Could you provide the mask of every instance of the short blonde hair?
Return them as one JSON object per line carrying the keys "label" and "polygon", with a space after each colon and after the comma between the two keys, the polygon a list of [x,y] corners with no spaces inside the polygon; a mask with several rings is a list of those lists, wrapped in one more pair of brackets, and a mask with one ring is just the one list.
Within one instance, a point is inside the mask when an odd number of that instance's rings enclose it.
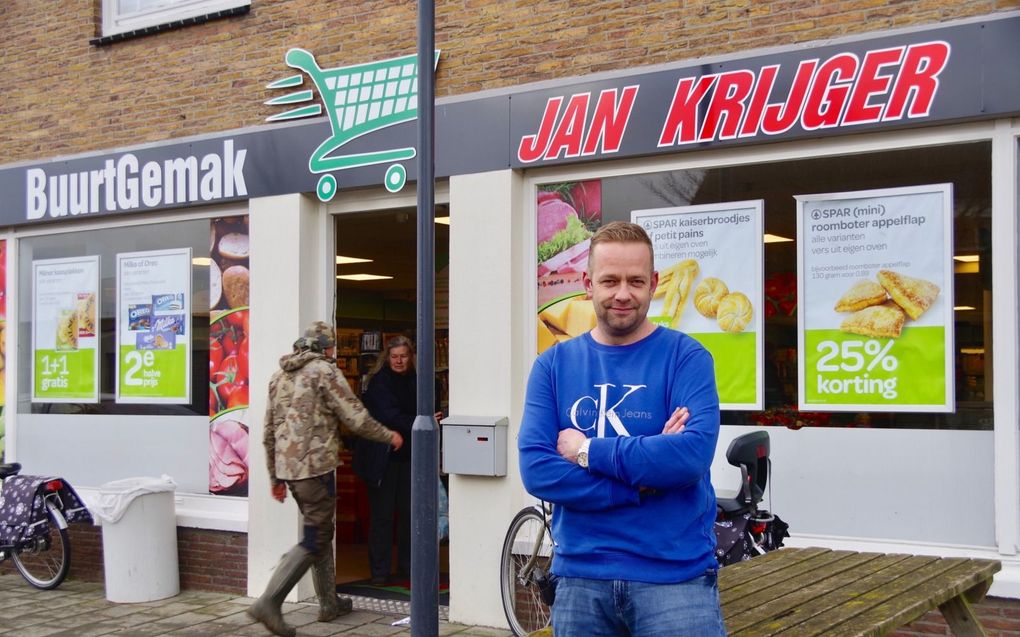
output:
{"label": "short blonde hair", "polygon": [[651,240],[645,231],[640,225],[628,222],[614,221],[599,228],[592,237],[590,243],[588,261],[588,273],[592,272],[592,261],[596,246],[603,243],[642,243],[647,245],[654,270],[654,248]]}

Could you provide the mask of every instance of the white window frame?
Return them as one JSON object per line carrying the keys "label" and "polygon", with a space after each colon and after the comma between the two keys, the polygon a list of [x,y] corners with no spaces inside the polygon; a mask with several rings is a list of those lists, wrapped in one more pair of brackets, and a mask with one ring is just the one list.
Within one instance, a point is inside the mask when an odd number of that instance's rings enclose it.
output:
{"label": "white window frame", "polygon": [[[148,214],[138,214],[123,218],[111,216],[88,220],[73,225],[61,224],[36,225],[19,228],[0,236],[7,241],[7,281],[15,284],[7,289],[16,289],[20,274],[18,269],[20,241],[57,232],[83,232],[242,215],[251,213],[248,202],[244,201],[168,212],[158,211]],[[227,497],[195,492],[175,492],[176,526],[248,533],[248,497]],[[27,391],[19,388],[18,373],[8,372],[7,381],[3,390],[6,408],[6,458],[10,461],[18,458],[17,441],[21,418],[17,408],[19,396]],[[7,340],[6,361],[17,361],[20,352],[15,347],[19,340],[19,320],[8,320],[4,336]],[[99,485],[74,484],[74,488],[87,504],[94,503],[99,494]],[[17,294],[8,294],[7,317],[17,317],[19,311]],[[127,419],[132,416],[111,416]],[[257,441],[251,440],[250,445],[258,445]]]}
{"label": "white window frame", "polygon": [[102,33],[104,37],[166,24],[180,20],[250,5],[252,0],[185,0],[172,6],[121,14],[118,8],[118,0],[102,0]]}
{"label": "white window frame", "polygon": [[[899,540],[880,541],[850,537],[811,537],[812,543],[837,549],[953,554],[1004,560],[1004,573],[996,577],[993,594],[1020,599],[1020,518],[1017,507],[1020,497],[1020,400],[1015,391],[1020,368],[1020,258],[1020,183],[1020,118],[990,121],[820,139],[711,150],[665,156],[525,170],[519,194],[525,213],[525,249],[518,274],[525,283],[519,292],[522,306],[537,310],[537,291],[533,283],[537,249],[534,240],[537,230],[536,191],[540,184],[699,168],[719,168],[766,163],[984,141],[992,143],[992,222],[993,318],[994,429],[987,433],[994,437],[993,493],[981,497],[994,497],[996,547],[939,545]],[[536,358],[537,323],[529,318],[522,327],[525,366]],[[801,540],[793,539],[787,545],[802,546]]]}

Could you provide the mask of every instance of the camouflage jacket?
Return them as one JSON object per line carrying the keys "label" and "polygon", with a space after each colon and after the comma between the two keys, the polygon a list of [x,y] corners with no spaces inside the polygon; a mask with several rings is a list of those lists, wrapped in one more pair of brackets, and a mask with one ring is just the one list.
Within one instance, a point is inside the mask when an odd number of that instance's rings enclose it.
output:
{"label": "camouflage jacket", "polygon": [[341,422],[354,434],[379,442],[391,442],[392,432],[372,418],[367,410],[353,393],[342,374],[322,353],[305,350],[285,355],[280,360],[280,369],[273,374],[269,384],[267,409],[264,422],[263,443],[267,458],[267,466],[272,484],[285,480],[300,480],[332,472],[339,464]]}

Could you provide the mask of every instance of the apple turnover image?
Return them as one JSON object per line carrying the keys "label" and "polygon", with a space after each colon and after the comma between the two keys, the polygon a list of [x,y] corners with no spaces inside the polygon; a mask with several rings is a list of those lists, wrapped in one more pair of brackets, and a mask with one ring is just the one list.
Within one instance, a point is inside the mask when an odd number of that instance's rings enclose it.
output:
{"label": "apple turnover image", "polygon": [[891,297],[912,319],[917,320],[935,301],[940,291],[939,286],[929,281],[888,270],[879,270],[877,275],[878,281]]}
{"label": "apple turnover image", "polygon": [[864,279],[856,283],[837,300],[834,309],[838,312],[854,312],[872,306],[881,304],[888,300],[887,292],[880,284],[870,280]]}
{"label": "apple turnover image", "polygon": [[896,303],[889,301],[878,305],[869,306],[855,312],[846,318],[840,326],[841,331],[870,337],[889,338],[896,338],[900,336],[906,319],[905,313]]}

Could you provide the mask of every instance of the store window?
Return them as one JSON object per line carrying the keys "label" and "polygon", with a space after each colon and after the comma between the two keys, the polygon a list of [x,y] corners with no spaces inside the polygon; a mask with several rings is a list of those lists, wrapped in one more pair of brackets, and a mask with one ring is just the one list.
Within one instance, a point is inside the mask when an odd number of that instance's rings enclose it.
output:
{"label": "store window", "polygon": [[[988,142],[971,143],[718,168],[683,170],[538,185],[538,269],[539,351],[574,334],[569,331],[587,329],[586,317],[565,307],[564,299],[581,291],[580,273],[586,264],[587,253],[584,241],[598,226],[614,220],[631,220],[632,211],[715,204],[761,201],[764,232],[762,314],[764,331],[762,410],[724,410],[723,424],[756,424],[797,428],[816,426],[991,430],[993,426],[992,395],[991,148]],[[929,186],[935,184],[951,184],[951,259],[952,306],[945,311],[951,326],[953,349],[947,369],[956,409],[948,414],[877,409],[854,411],[811,411],[798,409],[798,251],[797,232],[798,196]],[[860,353],[876,374],[897,364],[865,339],[868,350]],[[751,252],[733,256],[752,266],[755,258]],[[900,383],[926,383],[925,378],[902,378]]]}
{"label": "store window", "polygon": [[[209,393],[210,220],[198,220],[54,234],[25,238],[19,240],[18,315],[18,413],[30,414],[173,415],[205,415],[210,412]],[[141,274],[152,281],[151,290],[141,290],[151,296],[165,295],[155,302],[173,309],[149,311],[132,318],[153,328],[152,320],[165,320],[169,329],[158,331],[135,329],[128,336],[153,338],[152,347],[135,340],[138,350],[122,360],[119,380],[117,369],[118,328],[122,345],[126,343],[123,321],[118,321],[118,293],[127,290],[124,269],[118,291],[118,263],[123,268],[124,255],[141,253],[154,264],[152,275]],[[131,398],[126,389],[136,378],[141,381],[159,373],[163,381],[180,378],[178,385],[145,394],[152,398]],[[180,352],[175,359],[164,358],[174,331],[187,340],[191,352]],[[67,375],[69,385],[52,389],[50,378],[61,378],[60,368],[48,375],[46,365],[62,366],[82,364]],[[34,334],[41,329],[52,330],[55,324],[57,334],[52,345],[48,334]],[[43,359],[38,352],[53,350],[61,355]],[[33,326],[33,304],[39,317]],[[51,304],[60,315],[53,320]],[[191,314],[183,319],[181,311],[189,309]],[[181,296],[190,286],[190,299]],[[147,287],[144,279],[133,287]]]}
{"label": "store window", "polygon": [[250,0],[103,0],[102,6],[103,18],[103,35],[108,36],[169,24],[174,22],[236,8],[250,6]]}

